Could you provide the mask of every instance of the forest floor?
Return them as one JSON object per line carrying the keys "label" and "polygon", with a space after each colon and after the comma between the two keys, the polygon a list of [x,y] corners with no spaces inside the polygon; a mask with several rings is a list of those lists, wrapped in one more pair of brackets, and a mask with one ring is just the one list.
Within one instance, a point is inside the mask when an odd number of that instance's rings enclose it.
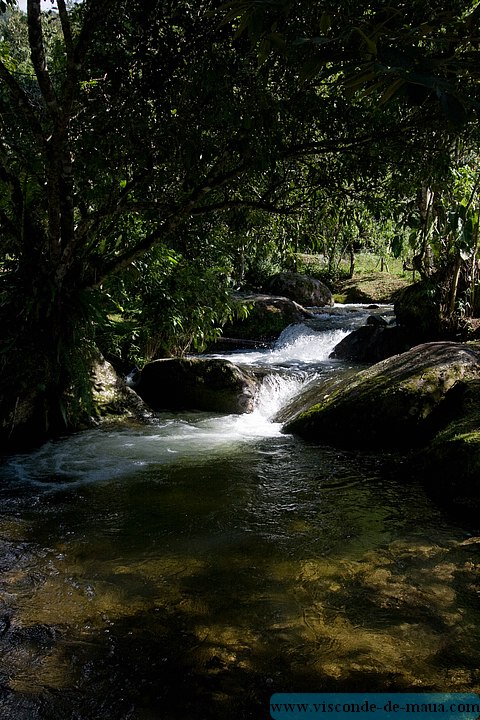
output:
{"label": "forest floor", "polygon": [[333,293],[335,301],[341,303],[390,303],[394,302],[396,293],[412,283],[411,272],[408,276],[401,277],[385,272],[358,272],[350,279],[338,281],[333,289]]}
{"label": "forest floor", "polygon": [[298,271],[325,281],[332,291],[335,301],[339,303],[393,303],[395,299],[395,293],[413,282],[412,272],[404,270],[402,259],[390,257],[386,260],[371,252],[360,252],[355,255],[355,272],[353,278],[346,279],[349,268],[349,259],[344,259],[338,267],[339,273],[343,279],[338,279],[333,285],[324,278],[327,265],[325,258],[320,255],[298,254],[299,266]]}

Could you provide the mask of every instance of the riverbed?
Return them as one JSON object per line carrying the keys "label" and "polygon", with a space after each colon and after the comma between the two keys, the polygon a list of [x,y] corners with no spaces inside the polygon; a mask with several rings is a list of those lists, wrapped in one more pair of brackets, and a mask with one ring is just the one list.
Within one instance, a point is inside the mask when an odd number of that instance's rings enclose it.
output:
{"label": "riverbed", "polygon": [[109,720],[268,719],[270,695],[279,692],[323,692],[480,691],[479,537],[433,503],[403,467],[403,457],[345,452],[309,444],[285,433],[271,418],[304,386],[349,370],[345,364],[328,359],[331,349],[351,327],[364,321],[363,308],[348,307],[331,313],[320,313],[315,324],[290,328],[274,348],[230,354],[233,361],[270,369],[252,415],[230,416],[199,413],[159,413],[147,424],[100,427],[47,444],[31,453],[6,458],[1,466],[0,507],[0,717],[4,720]]}

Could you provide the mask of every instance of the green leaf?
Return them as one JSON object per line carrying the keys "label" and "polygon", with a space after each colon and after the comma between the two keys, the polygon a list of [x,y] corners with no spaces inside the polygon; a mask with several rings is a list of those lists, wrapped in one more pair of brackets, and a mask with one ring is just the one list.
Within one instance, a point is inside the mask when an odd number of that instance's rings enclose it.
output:
{"label": "green leaf", "polygon": [[397,258],[401,257],[403,250],[404,246],[403,241],[403,236],[397,235],[392,239],[391,244],[391,250],[394,257]]}
{"label": "green leaf", "polygon": [[401,88],[405,85],[405,81],[403,78],[399,78],[394,82],[386,88],[379,101],[379,105],[382,105],[386,103],[396,95]]}
{"label": "green leaf", "polygon": [[372,80],[376,77],[374,70],[367,70],[369,71],[362,72],[356,75],[347,81],[344,85],[345,88],[350,89],[354,89],[358,88],[362,86],[366,83]]}
{"label": "green leaf", "polygon": [[377,56],[377,46],[376,42],[367,36],[363,30],[359,27],[355,27],[354,30],[358,32],[362,38],[369,52],[375,57]]}
{"label": "green leaf", "polygon": [[325,61],[323,60],[313,58],[306,61],[302,67],[299,74],[299,78],[301,82],[307,81],[315,77],[325,65]]}
{"label": "green leaf", "polygon": [[320,19],[319,28],[320,26],[320,31],[325,34],[331,29],[332,23],[332,16],[328,13],[324,12],[321,17]]}

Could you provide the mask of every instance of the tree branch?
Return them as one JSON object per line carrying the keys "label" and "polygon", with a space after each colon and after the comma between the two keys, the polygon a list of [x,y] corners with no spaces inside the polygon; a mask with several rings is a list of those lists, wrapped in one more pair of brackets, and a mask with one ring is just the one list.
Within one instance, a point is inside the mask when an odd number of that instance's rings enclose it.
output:
{"label": "tree branch", "polygon": [[41,93],[50,112],[53,118],[58,116],[58,104],[57,99],[48,70],[45,53],[43,33],[41,21],[41,7],[40,0],[27,0],[28,35],[31,52],[31,59],[38,82]]}
{"label": "tree branch", "polygon": [[10,95],[17,105],[22,110],[24,119],[26,120],[32,134],[43,150],[45,140],[43,129],[35,114],[32,106],[26,94],[13,76],[0,59],[0,79],[3,80],[9,91]]}
{"label": "tree branch", "polygon": [[[369,134],[349,141],[336,140],[328,143],[308,142],[295,144],[285,148],[281,153],[279,157],[286,158],[307,155],[323,154],[334,152],[349,152],[359,147],[382,140],[392,140],[392,132],[387,133],[372,135]],[[402,137],[404,131],[402,130],[395,133],[398,137]]]}
{"label": "tree branch", "polygon": [[272,202],[268,202],[251,200],[226,200],[217,203],[213,203],[209,205],[202,205],[193,209],[189,214],[193,216],[197,216],[221,210],[244,208],[259,210],[272,214],[287,215],[293,214],[296,210],[304,204],[300,201],[287,206],[279,206]]}
{"label": "tree branch", "polygon": [[110,0],[92,0],[88,3],[87,12],[81,30],[74,49],[74,61],[77,71],[82,66],[88,47],[91,37],[99,20],[107,10],[110,5]]}
{"label": "tree branch", "polygon": [[247,169],[242,161],[237,167],[216,176],[212,176],[211,171],[203,183],[193,190],[184,202],[170,212],[168,218],[132,248],[127,249],[124,253],[111,260],[98,268],[94,278],[91,282],[91,287],[98,287],[110,275],[123,269],[154,247],[159,240],[175,230],[185,219],[193,214],[194,208],[212,191],[241,176]]}
{"label": "tree branch", "polygon": [[57,5],[64,39],[67,61],[67,63],[70,67],[74,61],[74,46],[70,23],[66,7],[65,0],[57,0]]}

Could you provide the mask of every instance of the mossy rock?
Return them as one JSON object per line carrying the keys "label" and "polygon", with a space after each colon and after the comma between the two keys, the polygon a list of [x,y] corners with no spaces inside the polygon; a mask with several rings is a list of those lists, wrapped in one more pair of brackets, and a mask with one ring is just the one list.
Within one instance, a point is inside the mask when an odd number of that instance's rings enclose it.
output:
{"label": "mossy rock", "polygon": [[334,303],[332,294],[329,288],[319,280],[310,276],[290,271],[275,274],[268,279],[265,284],[264,290],[273,295],[285,297],[293,300],[303,306],[314,307],[332,306]]}
{"label": "mossy rock", "polygon": [[238,302],[250,308],[246,318],[237,320],[225,326],[223,330],[225,336],[243,339],[254,340],[274,341],[286,327],[294,323],[302,323],[305,319],[313,317],[313,314],[291,299],[267,295],[246,295],[238,298]]}
{"label": "mossy rock", "polygon": [[356,329],[340,341],[333,350],[329,357],[363,363],[374,363],[409,349],[413,343],[408,332],[403,328],[398,327],[378,326],[367,324]]}
{"label": "mossy rock", "polygon": [[397,294],[394,305],[395,313],[398,325],[409,330],[413,335],[425,341],[439,339],[445,336],[445,328],[441,313],[440,286],[429,280],[422,280],[404,289]]}
{"label": "mossy rock", "polygon": [[309,407],[298,412],[287,420],[284,430],[320,443],[354,449],[388,449],[417,447],[425,444],[442,428],[455,417],[458,411],[459,389],[466,381],[480,377],[480,343],[464,344],[444,341],[419,345],[406,352],[389,358],[325,389],[319,386],[313,403],[310,390]]}
{"label": "mossy rock", "polygon": [[100,356],[93,365],[91,376],[92,386],[92,402],[93,420],[98,421],[108,419],[130,418],[143,419],[148,415],[148,410],[138,395],[128,386],[123,378],[119,376],[111,364]]}
{"label": "mossy rock", "polygon": [[480,380],[472,380],[464,385],[462,394],[459,400],[459,414],[444,429],[439,432],[427,448],[423,450],[416,460],[419,471],[427,487],[438,497],[454,501],[458,505],[467,505],[474,499],[476,510],[480,509]]}

